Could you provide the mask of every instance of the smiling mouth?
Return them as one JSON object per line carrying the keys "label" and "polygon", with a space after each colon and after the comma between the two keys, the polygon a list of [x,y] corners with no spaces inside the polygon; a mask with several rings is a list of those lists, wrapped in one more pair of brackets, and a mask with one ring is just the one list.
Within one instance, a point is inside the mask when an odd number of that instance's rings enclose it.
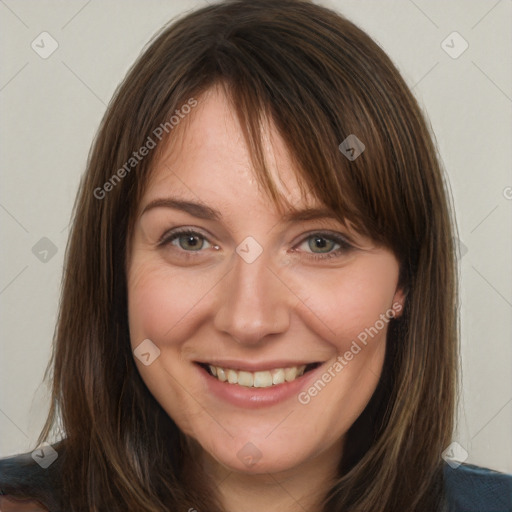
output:
{"label": "smiling mouth", "polygon": [[205,363],[198,363],[209,375],[222,382],[235,385],[251,388],[267,388],[276,386],[287,382],[291,382],[301,377],[308,372],[317,368],[321,363],[317,362],[304,365],[253,372],[237,370],[213,365]]}

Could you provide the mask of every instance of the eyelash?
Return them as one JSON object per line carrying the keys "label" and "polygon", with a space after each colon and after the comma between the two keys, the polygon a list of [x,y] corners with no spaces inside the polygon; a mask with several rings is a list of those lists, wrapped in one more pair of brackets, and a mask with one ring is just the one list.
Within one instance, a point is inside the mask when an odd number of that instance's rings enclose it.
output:
{"label": "eyelash", "polygon": [[[334,233],[318,231],[310,234],[301,240],[297,245],[299,246],[311,238],[316,237],[325,239],[334,242],[340,246],[339,248],[327,253],[306,253],[308,258],[314,260],[324,260],[329,258],[338,257],[345,253],[354,249],[354,246],[349,243],[345,238],[340,235]],[[161,247],[168,245],[183,235],[195,236],[206,241],[211,244],[206,236],[189,228],[182,228],[163,235],[157,245]],[[203,250],[193,251],[188,251],[181,249],[179,249],[185,257],[196,258]],[[291,252],[298,252],[294,247]]]}

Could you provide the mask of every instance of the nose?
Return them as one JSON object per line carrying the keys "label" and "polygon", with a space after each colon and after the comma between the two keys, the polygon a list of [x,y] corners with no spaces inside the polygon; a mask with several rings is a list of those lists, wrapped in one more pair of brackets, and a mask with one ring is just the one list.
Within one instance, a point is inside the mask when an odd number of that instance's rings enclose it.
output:
{"label": "nose", "polygon": [[248,263],[236,253],[233,256],[233,267],[222,281],[222,289],[214,319],[214,324],[217,330],[228,334],[241,344],[254,345],[267,340],[269,335],[283,333],[288,330],[290,323],[290,315],[296,300],[288,287],[283,283],[266,256],[265,251],[254,262]]}

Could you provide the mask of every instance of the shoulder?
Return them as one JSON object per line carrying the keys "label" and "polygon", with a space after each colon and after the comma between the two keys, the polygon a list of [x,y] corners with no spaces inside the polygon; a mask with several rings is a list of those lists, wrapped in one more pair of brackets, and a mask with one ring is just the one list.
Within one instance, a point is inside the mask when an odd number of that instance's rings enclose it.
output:
{"label": "shoulder", "polygon": [[0,495],[0,512],[50,512],[48,508],[47,508],[38,501],[32,500],[30,499],[16,498],[5,496]]}
{"label": "shoulder", "polygon": [[0,512],[8,512],[12,511],[27,512],[45,511],[58,512],[60,472],[58,459],[62,446],[57,450],[52,448],[35,451],[0,459]]}
{"label": "shoulder", "polygon": [[450,512],[512,512],[512,474],[507,474],[469,464],[462,464],[454,469],[447,464],[444,467],[444,476],[446,495],[449,505]]}

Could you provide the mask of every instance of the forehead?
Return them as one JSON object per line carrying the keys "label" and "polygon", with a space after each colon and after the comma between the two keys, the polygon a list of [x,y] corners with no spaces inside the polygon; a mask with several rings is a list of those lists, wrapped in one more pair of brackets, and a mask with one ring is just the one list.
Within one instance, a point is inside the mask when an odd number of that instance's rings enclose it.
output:
{"label": "forehead", "polygon": [[[214,87],[197,98],[198,104],[173,130],[170,137],[162,141],[161,156],[155,163],[141,206],[165,193],[174,193],[206,203],[233,202],[236,198],[252,203],[258,199],[268,204],[269,199],[260,187],[243,131],[230,101],[220,87]],[[287,205],[295,208],[320,206],[311,194],[302,195],[297,178],[297,171],[287,148],[272,121],[265,118],[262,124],[262,145],[266,166],[279,193]]]}

